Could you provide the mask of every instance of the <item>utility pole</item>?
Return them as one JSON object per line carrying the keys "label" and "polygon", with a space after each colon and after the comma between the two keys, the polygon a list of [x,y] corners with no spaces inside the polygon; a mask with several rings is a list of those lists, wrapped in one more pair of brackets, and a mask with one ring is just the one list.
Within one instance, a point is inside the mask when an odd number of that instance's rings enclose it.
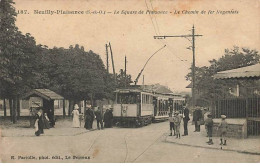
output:
{"label": "utility pole", "polygon": [[195,35],[194,37],[195,33],[195,29],[193,24],[192,31],[192,50],[193,56],[192,71],[192,107],[194,108],[196,100],[195,89]]}
{"label": "utility pole", "polygon": [[114,78],[116,83],[117,83],[116,76],[114,63],[112,50],[110,42],[109,41],[109,45],[111,54],[111,58],[113,70]]}
{"label": "utility pole", "polygon": [[106,45],[106,55],[107,69],[107,73],[109,73],[109,62],[108,49],[108,45],[106,43],[105,47]]}
{"label": "utility pole", "polygon": [[191,36],[192,40],[191,42],[192,46],[193,57],[192,70],[192,107],[194,108],[196,100],[195,91],[195,37],[199,37],[204,35],[196,35],[195,33],[195,29],[193,24],[192,30],[192,34],[190,35],[183,35],[167,36],[154,36],[154,39],[163,39],[173,37],[173,38],[176,37],[182,37],[186,38],[190,41],[189,39]]}
{"label": "utility pole", "polygon": [[126,68],[127,63],[127,59],[125,55],[125,73],[124,71],[125,79],[125,88],[127,85],[127,79],[126,70],[127,66]]}

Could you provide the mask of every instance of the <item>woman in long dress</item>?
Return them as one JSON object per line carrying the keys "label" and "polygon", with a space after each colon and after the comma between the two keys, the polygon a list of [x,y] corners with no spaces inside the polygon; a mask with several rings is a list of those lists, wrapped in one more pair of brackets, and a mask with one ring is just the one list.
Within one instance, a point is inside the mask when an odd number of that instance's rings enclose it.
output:
{"label": "woman in long dress", "polygon": [[74,109],[72,112],[73,116],[73,122],[72,127],[77,128],[79,128],[80,127],[79,114],[78,108],[79,110],[79,108],[77,104],[75,104]]}
{"label": "woman in long dress", "polygon": [[44,134],[43,127],[42,115],[41,111],[42,110],[38,111],[36,115],[35,126],[35,135],[38,136],[41,134]]}
{"label": "woman in long dress", "polygon": [[45,114],[44,112],[43,120],[44,118],[43,123],[44,121],[44,129],[49,129],[50,127],[50,126],[49,122],[50,124],[49,119],[46,112]]}
{"label": "woman in long dress", "polygon": [[36,136],[40,136],[40,133],[38,125],[39,119],[36,119],[35,122],[35,126],[34,124],[35,130],[35,134]]}

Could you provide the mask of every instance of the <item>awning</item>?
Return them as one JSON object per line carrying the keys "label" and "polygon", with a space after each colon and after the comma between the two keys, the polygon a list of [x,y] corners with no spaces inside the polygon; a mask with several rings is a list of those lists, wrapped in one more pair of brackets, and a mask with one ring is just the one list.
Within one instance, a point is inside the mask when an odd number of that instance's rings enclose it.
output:
{"label": "awning", "polygon": [[24,96],[23,99],[28,99],[33,96],[38,96],[43,98],[47,100],[63,100],[64,98],[58,94],[48,89],[35,89],[33,90]]}
{"label": "awning", "polygon": [[229,70],[219,72],[216,74],[214,76],[215,79],[223,79],[240,78],[260,78],[260,64],[255,64],[257,65],[253,65],[245,67]]}

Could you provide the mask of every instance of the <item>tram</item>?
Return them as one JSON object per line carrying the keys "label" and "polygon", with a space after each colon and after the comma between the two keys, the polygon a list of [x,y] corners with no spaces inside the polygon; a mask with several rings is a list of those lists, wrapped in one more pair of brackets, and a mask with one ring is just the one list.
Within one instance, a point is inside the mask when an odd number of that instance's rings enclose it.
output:
{"label": "tram", "polygon": [[176,95],[159,93],[155,91],[146,89],[141,86],[133,86],[131,87],[116,89],[115,94],[115,100],[113,105],[113,109],[114,123],[120,126],[129,127],[141,127],[152,123],[153,122],[163,121],[167,120],[169,116],[169,112],[177,111],[181,111],[183,106],[185,103],[185,99],[179,95]]}

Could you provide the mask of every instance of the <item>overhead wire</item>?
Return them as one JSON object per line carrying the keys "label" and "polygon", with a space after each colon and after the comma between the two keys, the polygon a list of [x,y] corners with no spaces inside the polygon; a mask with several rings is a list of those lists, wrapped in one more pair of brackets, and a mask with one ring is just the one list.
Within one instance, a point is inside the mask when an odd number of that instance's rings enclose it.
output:
{"label": "overhead wire", "polygon": [[[154,23],[152,19],[152,17],[149,13],[149,16],[151,20],[154,30],[156,34],[157,36],[158,34],[154,25]],[[147,10],[149,10],[149,8],[146,0],[145,1],[145,5],[146,3]]]}
{"label": "overhead wire", "polygon": [[[183,62],[187,61],[182,59],[184,58],[181,58],[174,53],[173,50],[174,50],[169,44],[167,41],[163,41],[159,39],[160,42],[164,45],[166,45],[166,47],[170,52],[170,53],[180,60],[186,67],[190,67],[185,63]],[[157,36],[158,35],[158,36],[160,35],[160,31],[158,23],[156,18],[155,16],[155,20],[159,34],[159,35],[158,34],[155,26],[153,20],[151,16],[151,14],[149,14],[154,30]],[[145,1],[145,5],[146,3],[147,10],[149,10],[149,8],[146,0]],[[150,2],[152,10],[154,10],[152,3],[152,1],[150,0]]]}

